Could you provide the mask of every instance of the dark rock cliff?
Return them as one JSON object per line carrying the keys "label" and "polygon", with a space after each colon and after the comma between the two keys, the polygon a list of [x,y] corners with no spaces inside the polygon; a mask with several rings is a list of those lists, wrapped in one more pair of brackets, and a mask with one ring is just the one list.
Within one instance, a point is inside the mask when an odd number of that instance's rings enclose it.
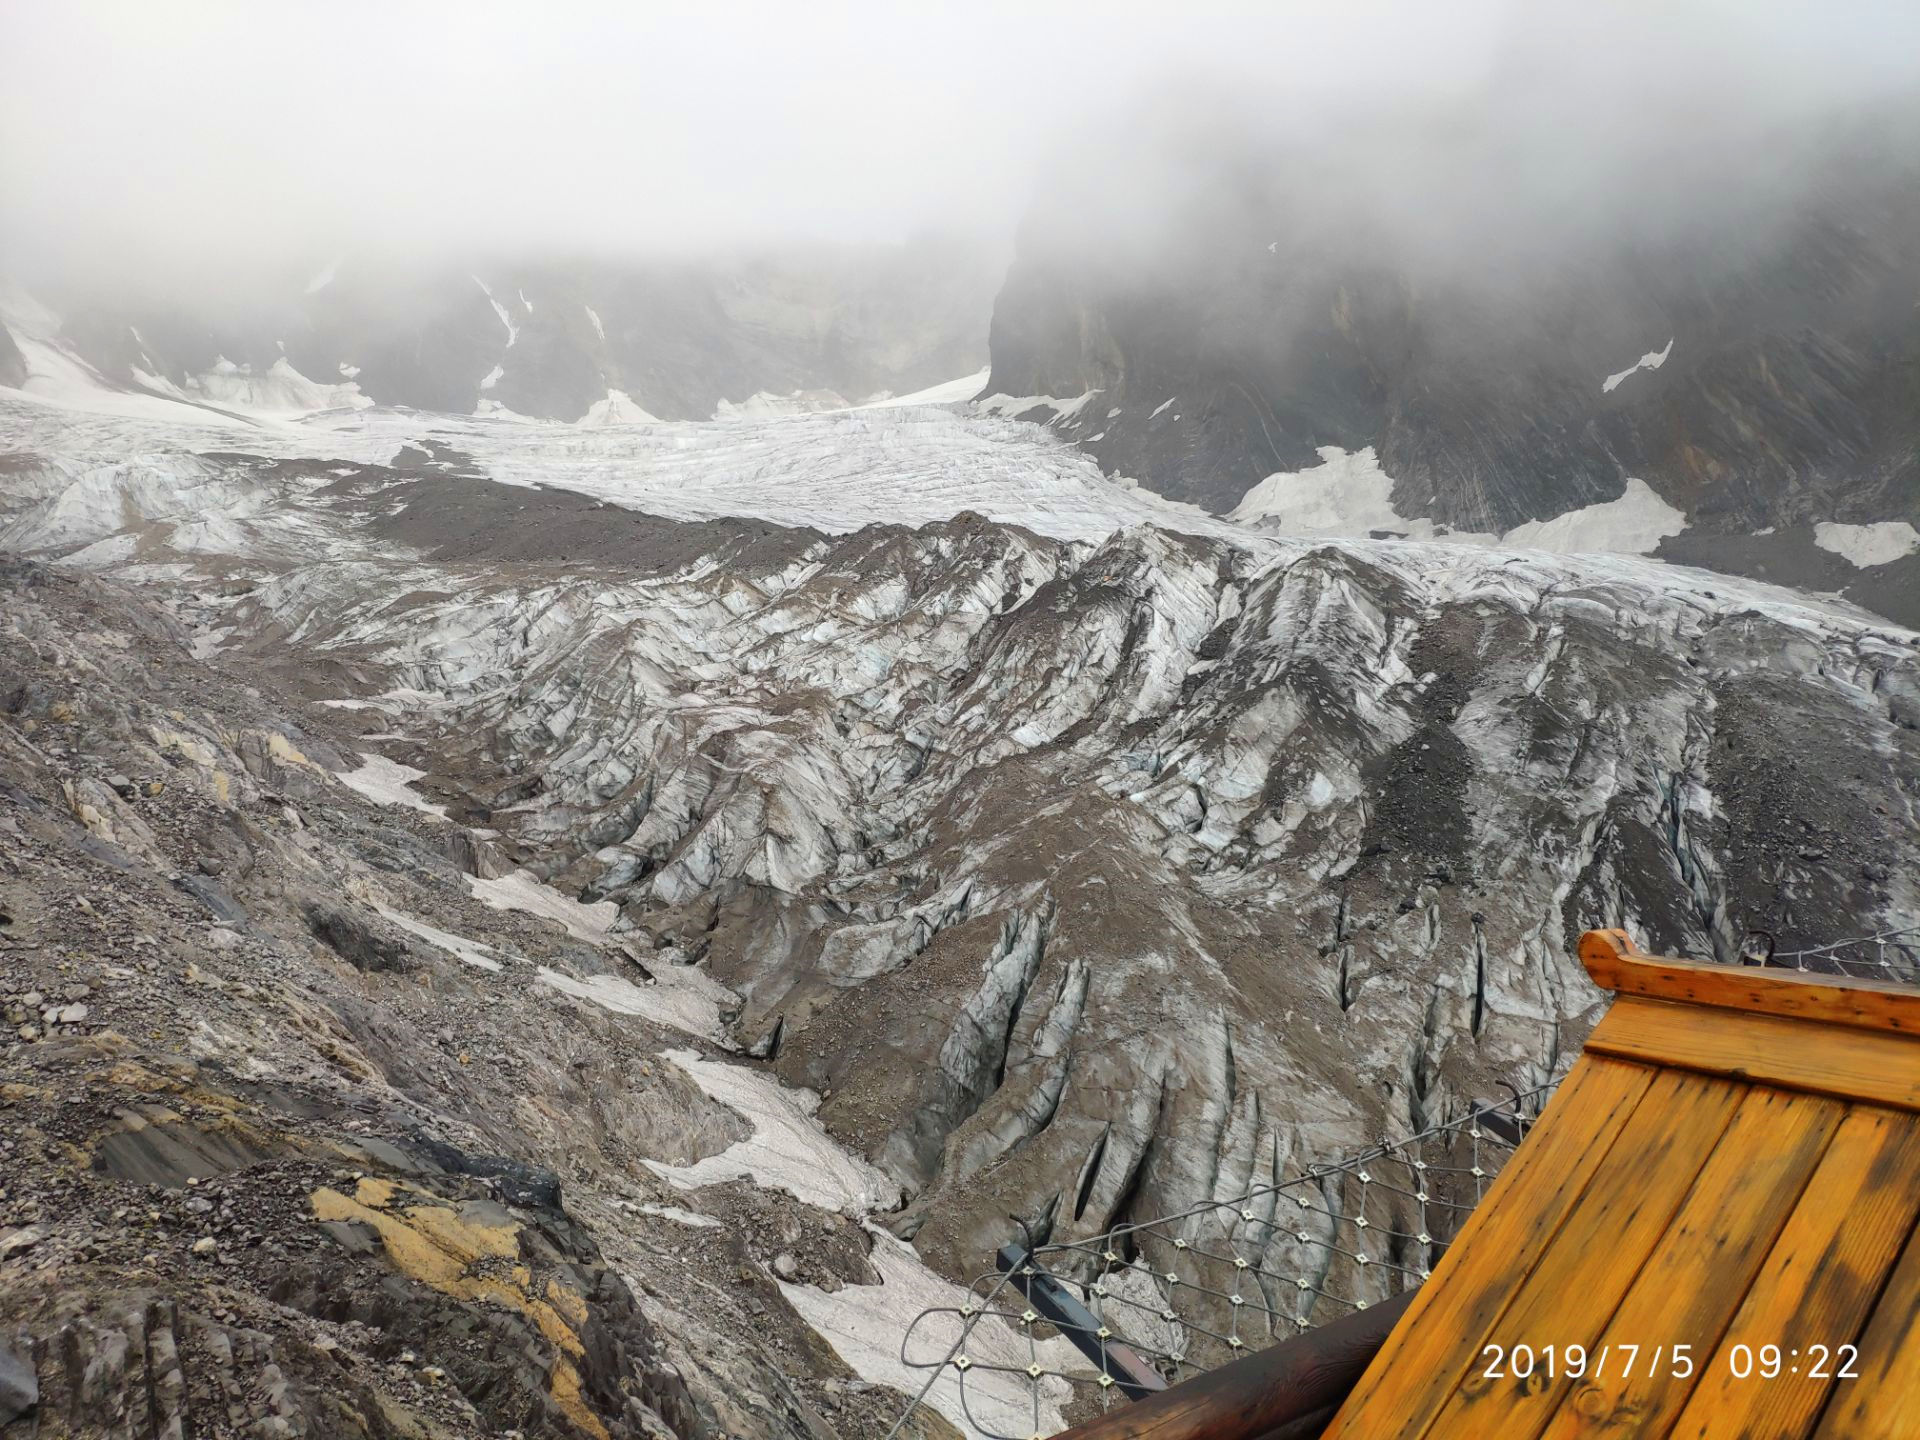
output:
{"label": "dark rock cliff", "polygon": [[[1920,519],[1920,176],[1895,136],[1917,130],[1911,113],[1781,141],[1776,165],[1791,181],[1704,174],[1697,197],[1584,197],[1587,213],[1567,214],[1554,185],[1475,176],[1450,197],[1448,176],[1425,175],[1402,195],[1354,194],[1350,176],[1323,159],[1218,142],[1202,160],[1184,136],[1178,165],[1148,145],[1043,187],[994,310],[990,390],[1014,396],[1096,397],[1058,425],[1113,470],[1169,496],[1226,512],[1265,475],[1315,466],[1319,446],[1375,447],[1399,513],[1461,530],[1498,532],[1621,495],[1628,477],[1640,477],[1705,535],[1746,535],[1769,526]],[[1605,382],[1673,342],[1663,364]],[[1410,170],[1425,151],[1402,137],[1393,153]]]}

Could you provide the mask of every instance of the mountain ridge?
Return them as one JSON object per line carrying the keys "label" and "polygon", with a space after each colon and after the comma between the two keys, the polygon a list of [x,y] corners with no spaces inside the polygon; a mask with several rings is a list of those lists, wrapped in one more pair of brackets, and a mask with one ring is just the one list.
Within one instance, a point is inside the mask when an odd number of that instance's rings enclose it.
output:
{"label": "mountain ridge", "polygon": [[[49,291],[42,330],[109,383],[132,392],[292,412],[371,403],[456,414],[497,413],[576,423],[608,408],[666,419],[706,419],[748,402],[805,409],[918,390],[983,366],[987,314],[998,271],[990,250],[965,239],[928,235],[895,246],[825,247],[760,257],[643,261],[531,262],[399,267],[376,259],[330,265],[305,285],[221,303],[151,297],[114,300]],[[0,367],[20,369],[7,358],[19,349],[12,336],[0,341]]]}

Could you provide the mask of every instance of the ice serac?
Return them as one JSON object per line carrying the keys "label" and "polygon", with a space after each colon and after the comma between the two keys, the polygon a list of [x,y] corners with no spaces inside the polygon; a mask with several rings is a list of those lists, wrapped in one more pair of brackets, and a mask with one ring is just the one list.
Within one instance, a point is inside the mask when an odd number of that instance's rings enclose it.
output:
{"label": "ice serac", "polygon": [[920,1193],[905,1221],[927,1253],[957,1267],[980,1255],[1008,1210],[1075,1233],[1208,1195],[1217,1175],[1281,1155],[1319,1154],[1543,1068],[1576,1037],[1593,998],[1568,951],[1583,926],[1624,916],[1654,943],[1719,954],[1746,924],[1793,927],[1797,941],[1880,928],[1912,913],[1907,883],[1873,857],[1912,845],[1896,803],[1913,780],[1911,636],[1637,567],[1399,547],[1324,546],[1264,560],[1224,544],[1139,529],[1094,546],[1038,545],[998,526],[955,522],[816,543],[798,570],[726,579],[748,592],[719,619],[702,583],[666,576],[654,599],[513,602],[567,623],[535,641],[542,653],[604,656],[616,669],[497,659],[524,682],[473,711],[468,733],[508,737],[507,768],[547,775],[546,802],[516,824],[570,883],[619,901],[629,924],[691,954],[743,998],[738,1031],[790,1080],[829,1095],[821,1117]]}
{"label": "ice serac", "polygon": [[251,365],[237,364],[221,356],[208,371],[188,377],[183,390],[170,382],[137,370],[133,374],[146,388],[219,406],[273,414],[301,414],[333,408],[364,408],[373,404],[352,380],[331,384],[315,383],[296,369],[283,354],[257,374]]}

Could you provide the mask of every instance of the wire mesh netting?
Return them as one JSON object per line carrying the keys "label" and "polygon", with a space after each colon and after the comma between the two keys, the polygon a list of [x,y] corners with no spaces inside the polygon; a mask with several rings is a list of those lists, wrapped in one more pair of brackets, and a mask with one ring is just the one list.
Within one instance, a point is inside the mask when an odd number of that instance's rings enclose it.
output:
{"label": "wire mesh netting", "polygon": [[965,1305],[927,1309],[912,1323],[901,1346],[902,1362],[927,1376],[913,1407],[936,1406],[977,1434],[999,1440],[1047,1436],[1104,1410],[1394,1296],[1424,1279],[1545,1103],[1553,1087],[1542,1086],[1501,1102],[1482,1104],[1416,1134],[1168,1216],[1118,1226],[1090,1237],[1006,1248],[999,1268],[974,1280]]}
{"label": "wire mesh netting", "polygon": [[[1920,954],[1915,951],[1920,942],[1920,926],[1909,926],[1782,953],[1772,951],[1772,937],[1763,931],[1750,932],[1748,945],[1743,948],[1757,960],[1772,968],[1792,968],[1803,972],[1859,978],[1884,978],[1909,984],[1920,983]],[[1753,945],[1755,937],[1765,941],[1765,945]]]}

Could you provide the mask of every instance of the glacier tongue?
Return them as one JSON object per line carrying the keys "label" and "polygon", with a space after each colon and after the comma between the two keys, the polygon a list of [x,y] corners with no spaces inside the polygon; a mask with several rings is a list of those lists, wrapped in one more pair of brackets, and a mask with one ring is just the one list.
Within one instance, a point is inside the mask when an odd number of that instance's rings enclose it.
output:
{"label": "glacier tongue", "polygon": [[[97,463],[235,447],[285,461],[324,461],[383,467],[410,453],[449,472],[480,473],[506,484],[563,488],[614,504],[675,519],[750,518],[838,533],[874,523],[912,524],[948,519],[965,510],[1060,538],[1096,539],[1129,524],[1158,524],[1265,544],[1242,528],[1107,478],[1087,456],[1035,426],[904,398],[855,409],[708,422],[656,422],[616,391],[576,427],[376,409],[331,411],[294,423],[264,423],[242,442],[210,431],[234,422],[208,411],[204,427],[191,410],[163,403],[152,420],[52,408],[0,390],[0,432],[19,448]],[[188,417],[184,423],[165,424],[167,413]]]}

